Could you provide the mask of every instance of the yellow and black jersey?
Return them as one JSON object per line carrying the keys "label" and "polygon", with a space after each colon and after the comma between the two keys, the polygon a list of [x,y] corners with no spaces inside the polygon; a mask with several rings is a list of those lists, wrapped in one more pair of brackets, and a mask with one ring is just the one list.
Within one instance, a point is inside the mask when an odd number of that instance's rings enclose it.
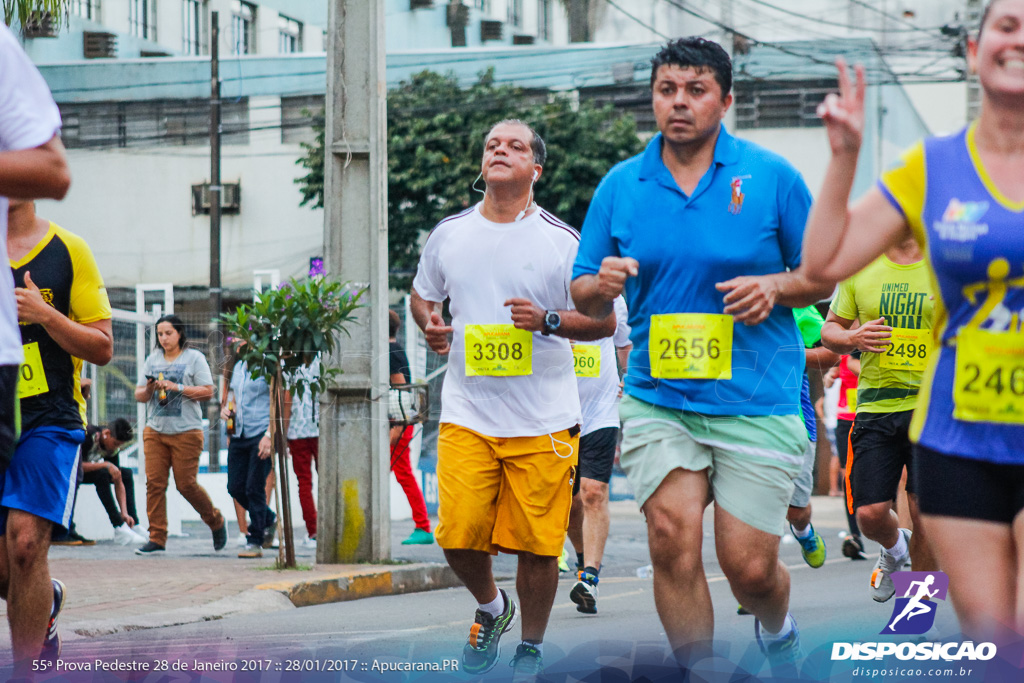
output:
{"label": "yellow and black jersey", "polygon": [[[83,239],[51,222],[46,236],[22,259],[10,262],[16,287],[25,287],[25,273],[29,271],[32,282],[39,288],[44,300],[72,321],[87,324],[111,318],[111,312],[107,293],[92,252]],[[81,360],[72,356],[60,347],[39,324],[19,323],[25,355],[19,384],[22,430],[27,431],[38,426],[56,426],[71,429],[83,429],[85,424],[85,403],[80,389]]]}

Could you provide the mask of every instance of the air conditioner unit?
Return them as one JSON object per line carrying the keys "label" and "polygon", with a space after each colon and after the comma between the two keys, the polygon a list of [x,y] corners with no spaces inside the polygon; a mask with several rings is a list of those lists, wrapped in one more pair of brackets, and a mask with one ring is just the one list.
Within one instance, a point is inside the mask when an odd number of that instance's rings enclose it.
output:
{"label": "air conditioner unit", "polygon": [[[240,213],[240,183],[222,183],[221,198],[221,213],[228,215],[235,215]],[[210,199],[210,183],[192,185],[192,215],[209,214],[211,206]]]}
{"label": "air conditioner unit", "polygon": [[83,32],[84,57],[87,59],[106,58],[115,58],[117,55],[117,39],[116,34],[104,32]]}
{"label": "air conditioner unit", "polygon": [[433,0],[410,0],[410,9],[414,10],[418,9],[433,8]]}
{"label": "air conditioner unit", "polygon": [[517,34],[513,36],[513,45],[531,45],[535,44],[535,37],[531,35]]}
{"label": "air conditioner unit", "polygon": [[22,28],[22,31],[25,38],[53,38],[57,37],[57,32],[53,20],[53,15],[49,12],[42,12],[36,9],[29,14]]}
{"label": "air conditioner unit", "polygon": [[501,21],[493,20],[483,20],[480,22],[481,32],[481,41],[496,40],[502,40],[502,31],[503,25]]}

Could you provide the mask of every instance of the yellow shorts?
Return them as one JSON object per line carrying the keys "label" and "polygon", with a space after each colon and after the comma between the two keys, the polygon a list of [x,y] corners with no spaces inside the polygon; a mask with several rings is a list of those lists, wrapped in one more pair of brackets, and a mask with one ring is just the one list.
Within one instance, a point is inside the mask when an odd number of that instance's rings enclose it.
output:
{"label": "yellow shorts", "polygon": [[542,556],[557,556],[561,554],[567,528],[578,455],[579,428],[533,437],[490,437],[452,423],[443,423],[440,427],[437,469],[439,496],[439,523],[435,531],[436,542],[444,549],[470,549],[496,554],[500,551],[511,553],[523,551]]}

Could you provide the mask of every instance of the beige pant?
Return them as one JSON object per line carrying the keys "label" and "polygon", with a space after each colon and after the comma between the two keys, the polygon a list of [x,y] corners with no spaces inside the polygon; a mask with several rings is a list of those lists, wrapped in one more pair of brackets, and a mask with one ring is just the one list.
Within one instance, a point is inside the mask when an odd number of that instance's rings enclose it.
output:
{"label": "beige pant", "polygon": [[146,426],[143,435],[145,458],[147,501],[147,513],[149,521],[149,536],[151,541],[162,546],[166,546],[167,534],[167,524],[166,493],[170,471],[173,470],[177,490],[201,516],[202,520],[213,530],[220,529],[224,523],[223,515],[213,504],[207,492],[197,482],[199,460],[203,442],[203,432],[199,429],[176,434],[164,434]]}

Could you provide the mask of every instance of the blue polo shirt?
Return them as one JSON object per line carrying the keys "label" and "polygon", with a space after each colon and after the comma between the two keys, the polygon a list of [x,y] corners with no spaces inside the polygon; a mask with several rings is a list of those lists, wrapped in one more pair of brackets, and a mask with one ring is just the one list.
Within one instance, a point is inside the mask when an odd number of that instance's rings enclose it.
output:
{"label": "blue polo shirt", "polygon": [[662,136],[656,134],[643,153],[615,166],[597,187],[585,221],[573,277],[597,273],[604,256],[632,257],[639,262],[639,276],[628,279],[625,288],[633,348],[625,381],[625,393],[655,405],[712,415],[798,415],[805,351],[791,309],[777,305],[766,321],[756,326],[734,325],[731,380],[673,380],[651,378],[648,344],[650,317],[655,314],[688,313],[724,313],[723,295],[714,285],[737,276],[778,273],[799,266],[803,233],[812,199],[802,177],[785,159],[755,144],[730,136],[723,125],[716,144],[713,163],[690,196],[684,194],[661,159]]}

